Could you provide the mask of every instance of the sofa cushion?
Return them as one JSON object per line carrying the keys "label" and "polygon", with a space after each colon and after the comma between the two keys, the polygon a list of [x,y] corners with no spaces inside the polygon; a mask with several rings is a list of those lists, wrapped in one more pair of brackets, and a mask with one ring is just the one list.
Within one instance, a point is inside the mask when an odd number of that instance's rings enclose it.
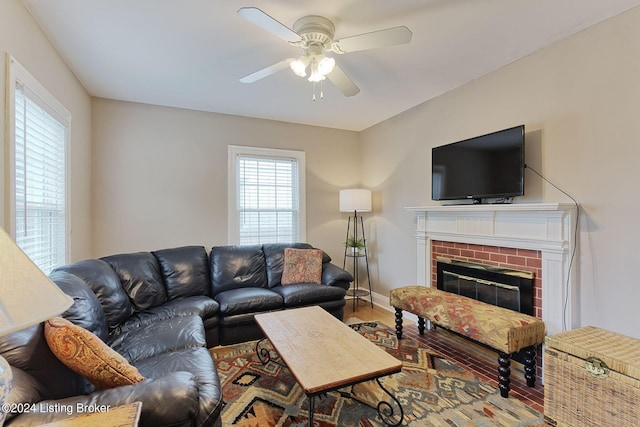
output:
{"label": "sofa cushion", "polygon": [[217,246],[212,248],[210,253],[211,263],[211,283],[213,296],[231,289],[252,287],[250,288],[265,288],[267,284],[265,258],[262,250],[262,246],[256,245],[250,245],[246,246]]}
{"label": "sofa cushion", "polygon": [[136,383],[144,380],[136,368],[129,364],[126,359],[110,348],[95,335],[83,329],[60,317],[56,317],[45,322],[45,338],[51,350],[61,362],[74,371],[84,376],[98,389],[103,389]]}
{"label": "sofa cushion", "polygon": [[206,342],[204,328],[201,318],[197,316],[182,316],[155,322],[140,328],[130,330],[112,338],[108,344],[115,351],[126,358],[131,364],[137,360],[148,358],[164,353],[192,347],[206,347]]}
{"label": "sofa cushion", "polygon": [[108,337],[108,327],[104,312],[98,298],[83,280],[73,274],[63,271],[53,272],[49,277],[66,294],[73,298],[74,302],[61,316],[75,324],[91,332],[105,342]]}
{"label": "sofa cushion", "polygon": [[156,258],[149,251],[129,254],[121,254],[100,258],[109,264],[118,275],[122,286],[137,310],[143,310],[160,305],[167,300],[167,294],[164,285],[160,267]]}
{"label": "sofa cushion", "polygon": [[[271,288],[280,285],[284,266],[284,251],[286,248],[307,249],[315,249],[309,243],[270,243],[263,245],[263,251],[265,256],[267,271],[268,287]],[[331,257],[322,250],[323,257],[322,261],[324,266],[331,261]]]}
{"label": "sofa cushion", "polygon": [[194,348],[188,348],[172,352],[160,354],[154,357],[145,359],[141,359],[134,363],[139,372],[146,377],[153,378],[158,378],[179,371],[183,371],[188,372],[196,376],[196,378],[201,378],[204,383],[214,383],[217,378],[217,372],[214,362],[207,348],[196,347]]}
{"label": "sofa cushion", "polygon": [[203,246],[185,246],[181,247],[161,250],[152,252],[158,261],[163,275],[167,293],[169,300],[173,299],[191,296],[195,296],[210,295],[209,288],[210,281],[209,262],[207,254]]}
{"label": "sofa cushion", "polygon": [[112,337],[119,335],[130,330],[140,328],[158,322],[175,317],[184,316],[199,316],[205,323],[211,319],[217,319],[217,315],[219,311],[219,306],[218,302],[211,298],[206,296],[192,296],[168,301],[159,306],[135,313],[128,319],[111,332]]}
{"label": "sofa cushion", "polygon": [[284,304],[287,308],[315,304],[323,302],[343,299],[347,291],[340,287],[310,284],[302,283],[304,284],[293,284],[284,286],[280,286],[272,289],[283,297]]}
{"label": "sofa cushion", "polygon": [[287,285],[299,283],[322,284],[322,251],[318,249],[302,249],[286,248],[284,258],[284,267],[281,281],[282,285]]}
{"label": "sofa cushion", "polygon": [[237,314],[254,313],[279,309],[283,308],[283,298],[277,293],[267,289],[257,288],[237,288],[218,293],[215,298],[220,305],[220,315],[223,317]]}
{"label": "sofa cushion", "polygon": [[127,294],[121,286],[119,277],[109,264],[104,261],[96,259],[89,259],[80,261],[54,269],[54,272],[65,271],[75,275],[82,279],[91,289],[97,297],[103,309],[109,328],[113,328],[131,316],[134,310],[133,306],[130,302]]}
{"label": "sofa cushion", "polygon": [[266,263],[268,286],[270,288],[280,285],[284,266],[284,252],[286,248],[306,249],[310,249],[314,248],[310,244],[304,243],[272,243],[262,245]]}

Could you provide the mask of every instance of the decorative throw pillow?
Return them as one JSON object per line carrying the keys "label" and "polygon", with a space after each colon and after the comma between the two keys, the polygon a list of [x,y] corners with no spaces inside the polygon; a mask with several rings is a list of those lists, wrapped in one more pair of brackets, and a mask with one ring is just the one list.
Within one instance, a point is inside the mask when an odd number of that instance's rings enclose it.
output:
{"label": "decorative throw pillow", "polygon": [[281,283],[283,285],[302,283],[309,283],[322,284],[322,262],[323,252],[318,249],[303,249],[285,248],[284,255],[284,265]]}
{"label": "decorative throw pillow", "polygon": [[94,334],[60,317],[56,317],[46,321],[44,327],[45,338],[51,350],[60,361],[72,370],[82,375],[98,389],[105,389],[123,385],[127,385],[139,382],[145,379],[134,366],[130,365],[126,359],[109,347]]}

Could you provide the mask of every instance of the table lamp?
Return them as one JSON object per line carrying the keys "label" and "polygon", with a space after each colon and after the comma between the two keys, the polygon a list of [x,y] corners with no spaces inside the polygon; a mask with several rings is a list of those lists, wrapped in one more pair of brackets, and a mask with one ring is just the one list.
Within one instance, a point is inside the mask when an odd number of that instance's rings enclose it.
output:
{"label": "table lamp", "polygon": [[[73,304],[73,299],[62,292],[31,260],[12,240],[4,229],[0,228],[0,336],[4,336],[44,321],[62,313]],[[0,407],[4,403],[10,392],[12,383],[12,371],[7,361],[0,356]],[[0,425],[4,424],[5,414],[4,410],[0,414]]]}

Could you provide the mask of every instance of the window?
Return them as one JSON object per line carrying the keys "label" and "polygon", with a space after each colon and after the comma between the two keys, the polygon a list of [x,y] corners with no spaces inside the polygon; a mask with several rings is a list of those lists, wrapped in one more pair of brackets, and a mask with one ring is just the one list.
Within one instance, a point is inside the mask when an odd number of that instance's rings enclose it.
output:
{"label": "window", "polygon": [[10,231],[16,242],[38,267],[48,274],[54,267],[66,263],[68,247],[67,202],[67,149],[71,117],[68,111],[13,58],[7,57],[10,64],[9,82],[10,184]]}
{"label": "window", "polygon": [[285,243],[306,241],[305,222],[305,180],[305,161],[304,152],[296,151],[235,146],[229,146],[229,243],[243,245],[269,243]]}

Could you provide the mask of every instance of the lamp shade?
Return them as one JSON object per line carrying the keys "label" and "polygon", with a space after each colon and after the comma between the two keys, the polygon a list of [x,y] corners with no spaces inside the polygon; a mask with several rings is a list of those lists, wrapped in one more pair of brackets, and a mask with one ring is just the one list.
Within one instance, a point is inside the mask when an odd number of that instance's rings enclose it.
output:
{"label": "lamp shade", "polygon": [[371,211],[371,191],[366,189],[345,189],[340,191],[340,211],[345,212],[350,212],[354,211],[367,212]]}
{"label": "lamp shade", "polygon": [[39,323],[62,313],[73,304],[73,299],[62,292],[31,260],[11,239],[4,229],[0,228],[0,337],[9,334]]}

